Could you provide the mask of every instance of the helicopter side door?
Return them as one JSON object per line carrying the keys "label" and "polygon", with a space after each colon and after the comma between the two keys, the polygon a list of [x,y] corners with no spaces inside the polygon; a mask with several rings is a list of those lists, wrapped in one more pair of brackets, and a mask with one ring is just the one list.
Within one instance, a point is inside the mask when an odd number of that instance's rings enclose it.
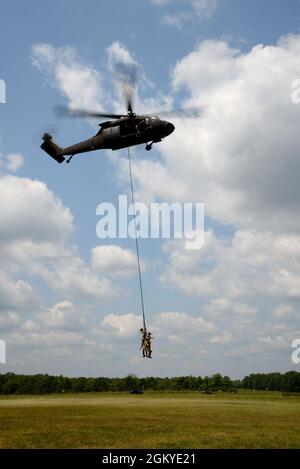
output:
{"label": "helicopter side door", "polygon": [[120,123],[120,136],[122,137],[135,136],[136,134],[137,124],[135,120],[133,119]]}
{"label": "helicopter side door", "polygon": [[111,142],[109,141],[115,140],[115,139],[120,137],[120,126],[113,126],[111,127],[110,127],[103,129],[102,134],[106,141]]}

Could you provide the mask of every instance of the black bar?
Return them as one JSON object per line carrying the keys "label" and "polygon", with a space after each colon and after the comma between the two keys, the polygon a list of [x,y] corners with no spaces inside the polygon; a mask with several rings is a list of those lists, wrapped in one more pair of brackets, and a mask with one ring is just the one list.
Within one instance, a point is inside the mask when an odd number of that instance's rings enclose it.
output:
{"label": "black bar", "polygon": [[0,452],[0,464],[2,468],[11,467],[18,464],[18,467],[26,467],[30,463],[30,468],[41,467],[52,467],[55,469],[59,467],[86,468],[119,466],[129,468],[135,468],[156,466],[160,464],[167,465],[199,466],[204,468],[213,467],[217,464],[225,465],[229,464],[233,467],[240,467],[246,463],[263,465],[266,467],[285,467],[299,462],[300,454],[300,450],[212,450],[180,450],[156,449],[146,450],[138,449],[134,450],[122,449],[80,449],[68,450],[60,449],[56,450],[24,449],[17,450],[9,449],[2,449]]}

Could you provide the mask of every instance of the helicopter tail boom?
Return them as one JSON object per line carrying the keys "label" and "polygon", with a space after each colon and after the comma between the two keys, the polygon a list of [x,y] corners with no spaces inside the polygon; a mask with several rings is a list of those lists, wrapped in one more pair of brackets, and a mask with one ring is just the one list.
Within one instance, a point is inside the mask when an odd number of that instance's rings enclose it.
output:
{"label": "helicopter tail boom", "polygon": [[54,142],[51,135],[47,133],[45,133],[42,138],[43,140],[41,147],[46,153],[59,163],[62,163],[65,159],[63,156],[64,149]]}

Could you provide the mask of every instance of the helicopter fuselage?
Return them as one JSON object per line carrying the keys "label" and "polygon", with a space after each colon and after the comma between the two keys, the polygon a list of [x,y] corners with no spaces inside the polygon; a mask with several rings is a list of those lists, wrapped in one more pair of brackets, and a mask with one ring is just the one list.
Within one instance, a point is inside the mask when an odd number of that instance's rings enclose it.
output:
{"label": "helicopter fuselage", "polygon": [[98,133],[92,137],[65,148],[62,148],[53,141],[51,135],[47,134],[43,136],[44,143],[40,147],[60,163],[64,161],[63,156],[72,156],[76,154],[89,152],[101,149],[107,149],[116,150],[136,145],[152,142],[146,146],[147,150],[151,149],[152,143],[160,142],[164,138],[171,134],[175,129],[174,125],[169,122],[165,121],[153,116],[135,116],[128,118],[122,118],[112,121],[108,121],[100,124],[100,129]]}

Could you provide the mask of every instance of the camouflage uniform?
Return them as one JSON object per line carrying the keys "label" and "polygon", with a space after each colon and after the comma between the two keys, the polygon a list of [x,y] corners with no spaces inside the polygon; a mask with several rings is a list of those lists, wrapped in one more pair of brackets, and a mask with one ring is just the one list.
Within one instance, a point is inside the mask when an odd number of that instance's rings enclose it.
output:
{"label": "camouflage uniform", "polygon": [[146,351],[146,355],[148,358],[152,358],[152,352],[151,343],[152,339],[151,332],[148,332],[147,336],[146,337],[146,342],[147,346]]}
{"label": "camouflage uniform", "polygon": [[142,328],[140,329],[141,337],[141,343],[140,350],[142,350],[143,357],[146,357],[147,355],[147,333],[146,329]]}

